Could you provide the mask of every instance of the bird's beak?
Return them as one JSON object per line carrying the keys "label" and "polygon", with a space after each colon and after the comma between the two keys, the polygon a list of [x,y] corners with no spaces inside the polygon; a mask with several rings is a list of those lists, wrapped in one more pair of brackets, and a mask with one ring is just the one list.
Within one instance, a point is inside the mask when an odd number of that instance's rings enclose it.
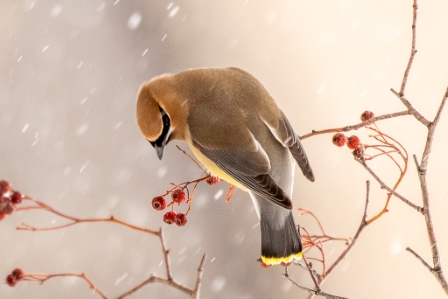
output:
{"label": "bird's beak", "polygon": [[155,147],[157,155],[160,161],[161,160],[162,160],[164,148],[165,147],[165,143],[164,143],[160,145],[156,145]]}
{"label": "bird's beak", "polygon": [[166,144],[166,140],[161,141],[163,142],[155,142],[149,141],[154,148],[155,148],[157,155],[160,160],[162,160],[163,154],[164,149]]}

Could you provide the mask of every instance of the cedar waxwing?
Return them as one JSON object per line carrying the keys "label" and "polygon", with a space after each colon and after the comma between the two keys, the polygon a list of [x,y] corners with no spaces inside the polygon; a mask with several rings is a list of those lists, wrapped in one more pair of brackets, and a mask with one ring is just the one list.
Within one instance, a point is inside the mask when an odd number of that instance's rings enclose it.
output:
{"label": "cedar waxwing", "polygon": [[170,140],[185,140],[197,158],[211,173],[249,193],[254,203],[261,227],[261,260],[268,265],[287,263],[302,257],[302,245],[299,232],[293,217],[291,197],[293,189],[294,167],[294,158],[307,180],[314,181],[314,176],[301,143],[287,119],[268,92],[256,78],[241,69],[235,68],[216,69],[204,68],[187,70],[174,75],[164,75],[154,78],[141,86],[137,101],[137,122],[143,134],[156,150],[158,157],[162,158],[164,148]]}

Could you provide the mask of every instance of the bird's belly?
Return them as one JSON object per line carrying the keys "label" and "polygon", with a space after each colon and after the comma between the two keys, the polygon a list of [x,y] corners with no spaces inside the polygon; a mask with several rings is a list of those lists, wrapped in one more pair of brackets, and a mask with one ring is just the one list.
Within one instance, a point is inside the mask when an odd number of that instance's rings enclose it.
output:
{"label": "bird's belly", "polygon": [[237,187],[242,190],[247,192],[248,190],[247,188],[238,182],[218,167],[214,162],[209,159],[198,150],[191,144],[188,142],[189,146],[193,153],[196,157],[211,173],[211,174],[220,178]]}

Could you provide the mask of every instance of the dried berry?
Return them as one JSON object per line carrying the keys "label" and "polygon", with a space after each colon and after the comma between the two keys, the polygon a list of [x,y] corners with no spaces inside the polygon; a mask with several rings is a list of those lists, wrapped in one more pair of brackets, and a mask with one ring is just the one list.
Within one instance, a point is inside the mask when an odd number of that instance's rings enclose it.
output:
{"label": "dried berry", "polygon": [[352,153],[353,154],[355,158],[360,159],[362,158],[362,151],[360,147],[356,148]]}
{"label": "dried berry", "polygon": [[355,135],[351,136],[350,136],[347,141],[347,146],[351,149],[355,149],[359,147],[360,143],[360,142],[359,138]]}
{"label": "dried berry", "polygon": [[181,204],[185,199],[185,192],[183,190],[179,189],[174,189],[176,190],[172,191],[171,196],[174,202]]}
{"label": "dried berry", "polygon": [[22,269],[18,268],[17,268],[13,270],[11,275],[18,280],[21,280],[23,277],[24,273]]}
{"label": "dried berry", "polygon": [[11,190],[11,186],[10,186],[9,182],[8,182],[4,180],[0,180],[0,195],[2,195],[10,191]]}
{"label": "dried berry", "polygon": [[181,213],[177,213],[175,217],[175,219],[176,225],[180,226],[184,226],[187,222],[187,218],[186,218],[185,214]]}
{"label": "dried berry", "polygon": [[215,176],[211,176],[205,181],[210,185],[214,185],[218,183],[219,182],[219,178]]}
{"label": "dried berry", "polygon": [[22,201],[22,194],[20,192],[16,191],[15,190],[11,196],[11,199],[12,203],[16,204],[20,204]]}
{"label": "dried berry", "polygon": [[374,113],[370,111],[365,111],[360,115],[362,116],[360,118],[363,122],[368,120],[374,117]]}
{"label": "dried berry", "polygon": [[339,147],[341,147],[346,143],[347,139],[345,135],[341,133],[338,133],[334,135],[332,139],[333,144],[334,144]]}
{"label": "dried berry", "polygon": [[14,209],[15,208],[13,203],[9,200],[5,201],[4,200],[1,204],[0,202],[0,212],[1,212],[7,215],[11,215],[13,213]]}
{"label": "dried berry", "polygon": [[170,211],[170,212],[165,213],[163,217],[163,221],[168,224],[171,224],[175,222],[176,217],[176,213],[174,211]]}
{"label": "dried berry", "polygon": [[166,208],[166,203],[165,199],[161,196],[157,196],[153,198],[152,203],[152,207],[157,210],[162,210]]}
{"label": "dried berry", "polygon": [[10,274],[10,275],[7,276],[6,281],[6,282],[9,286],[14,287],[17,283],[17,279],[13,277],[14,276]]}

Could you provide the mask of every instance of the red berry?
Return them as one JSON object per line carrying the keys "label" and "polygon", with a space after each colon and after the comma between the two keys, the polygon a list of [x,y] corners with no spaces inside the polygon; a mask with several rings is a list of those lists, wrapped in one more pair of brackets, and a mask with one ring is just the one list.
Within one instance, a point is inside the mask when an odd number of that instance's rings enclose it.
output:
{"label": "red berry", "polygon": [[179,204],[185,200],[185,192],[180,189],[176,189],[172,192],[171,196],[174,202],[179,203]]}
{"label": "red berry", "polygon": [[4,213],[0,211],[0,221],[4,219],[4,217],[5,219],[7,215]]}
{"label": "red berry", "polygon": [[187,222],[187,218],[186,218],[185,214],[181,213],[177,213],[179,214],[176,214],[175,219],[176,225],[180,226],[184,226]]}
{"label": "red berry", "polygon": [[17,279],[13,277],[14,276],[10,274],[10,275],[7,276],[6,281],[6,282],[9,286],[14,287],[17,283]]}
{"label": "red berry", "polygon": [[360,118],[363,122],[368,120],[374,117],[374,113],[370,111],[365,111],[360,115],[362,116]]}
{"label": "red berry", "polygon": [[157,210],[162,210],[166,208],[166,203],[165,199],[161,196],[157,196],[153,198],[152,203],[152,207]]}
{"label": "red berry", "polygon": [[11,201],[15,204],[20,204],[22,201],[22,194],[20,192],[16,191],[15,190],[11,196]]}
{"label": "red berry", "polygon": [[171,224],[175,222],[176,217],[176,213],[172,211],[165,213],[165,215],[163,217],[163,221],[168,224]]}
{"label": "red berry", "polygon": [[206,181],[209,185],[213,185],[218,183],[219,182],[219,178],[215,176],[210,176]]}
{"label": "red berry", "polygon": [[341,147],[346,143],[347,139],[345,135],[341,133],[338,133],[334,135],[332,139],[333,144],[334,144],[339,147]]}
{"label": "red berry", "polygon": [[21,280],[23,277],[24,273],[22,269],[18,268],[17,268],[13,270],[11,275],[18,280]]}
{"label": "red berry", "polygon": [[1,204],[0,202],[0,212],[1,212],[7,215],[11,215],[13,213],[14,209],[14,204],[9,200],[5,201],[4,200]]}
{"label": "red berry", "polygon": [[10,186],[9,182],[8,182],[4,180],[0,180],[0,195],[2,195],[10,191],[11,190],[11,186]]}
{"label": "red berry", "polygon": [[359,139],[356,135],[353,135],[348,138],[347,145],[350,149],[354,149],[358,148],[360,144],[360,140]]}

